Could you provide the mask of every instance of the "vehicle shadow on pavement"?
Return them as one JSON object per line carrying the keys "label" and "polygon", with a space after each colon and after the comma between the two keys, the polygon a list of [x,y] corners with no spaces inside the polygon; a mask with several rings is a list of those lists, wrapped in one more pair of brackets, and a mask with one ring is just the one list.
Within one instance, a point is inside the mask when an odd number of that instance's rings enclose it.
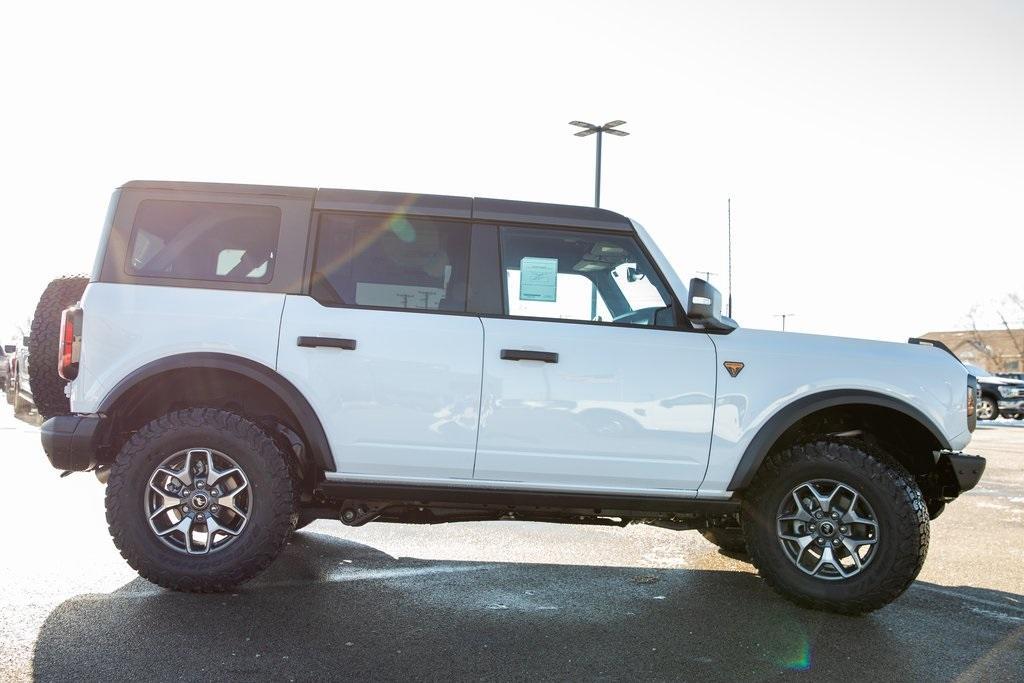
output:
{"label": "vehicle shadow on pavement", "polygon": [[845,617],[800,609],[774,594],[752,572],[449,561],[395,558],[365,545],[318,533],[300,532],[270,570],[231,594],[174,594],[138,578],[110,594],[82,595],[64,602],[46,617],[35,646],[33,665],[37,680],[312,680],[335,679],[500,680],[658,679],[762,680],[797,671],[809,671],[819,678],[1012,680],[1024,667],[1024,597],[997,591],[917,583],[897,603],[866,617]]}

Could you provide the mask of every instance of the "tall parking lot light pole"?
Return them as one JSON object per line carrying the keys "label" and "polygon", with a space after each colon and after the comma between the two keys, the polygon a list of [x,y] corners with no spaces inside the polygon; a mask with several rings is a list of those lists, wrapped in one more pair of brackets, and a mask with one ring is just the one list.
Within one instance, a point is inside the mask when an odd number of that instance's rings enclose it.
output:
{"label": "tall parking lot light pole", "polygon": [[616,120],[608,122],[600,126],[576,120],[568,123],[584,129],[574,134],[580,138],[597,133],[596,154],[595,189],[595,198],[594,203],[595,207],[600,207],[601,172],[602,156],[602,137],[603,133],[624,137],[629,135],[627,131],[617,130],[617,127],[625,124],[626,122],[622,120]]}

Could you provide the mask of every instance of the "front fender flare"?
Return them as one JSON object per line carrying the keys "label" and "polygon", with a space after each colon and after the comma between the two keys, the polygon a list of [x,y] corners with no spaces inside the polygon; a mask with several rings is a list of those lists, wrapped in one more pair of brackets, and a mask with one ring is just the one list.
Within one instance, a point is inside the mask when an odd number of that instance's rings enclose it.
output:
{"label": "front fender flare", "polygon": [[918,422],[930,432],[942,450],[952,450],[949,440],[932,420],[920,410],[902,400],[883,394],[866,390],[842,389],[821,392],[802,397],[783,407],[767,420],[748,445],[728,486],[729,491],[741,490],[749,485],[771,448],[784,433],[801,419],[821,410],[842,405],[865,405],[882,407],[898,411]]}

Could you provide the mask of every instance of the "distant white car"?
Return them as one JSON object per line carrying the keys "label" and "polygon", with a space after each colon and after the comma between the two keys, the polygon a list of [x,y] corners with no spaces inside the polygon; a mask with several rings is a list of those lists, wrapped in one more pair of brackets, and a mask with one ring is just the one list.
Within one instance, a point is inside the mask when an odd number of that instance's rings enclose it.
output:
{"label": "distant white car", "polygon": [[33,354],[33,387],[43,414],[42,443],[53,465],[61,470],[94,470],[107,487],[107,518],[116,544],[128,562],[150,581],[179,590],[226,590],[268,566],[295,527],[322,516],[357,526],[371,521],[421,523],[508,519],[623,526],[638,523],[698,531],[725,548],[744,550],[774,588],[802,605],[848,613],[871,611],[893,600],[914,580],[927,554],[929,518],[981,478],[985,460],[962,453],[975,426],[975,382],[961,363],[940,348],[741,329],[720,312],[720,293],[700,278],[684,284],[647,232],[629,218],[600,209],[487,199],[323,189],[132,181],[115,193],[91,281],[56,280],[43,296],[32,329],[38,345],[57,339],[52,363]]}

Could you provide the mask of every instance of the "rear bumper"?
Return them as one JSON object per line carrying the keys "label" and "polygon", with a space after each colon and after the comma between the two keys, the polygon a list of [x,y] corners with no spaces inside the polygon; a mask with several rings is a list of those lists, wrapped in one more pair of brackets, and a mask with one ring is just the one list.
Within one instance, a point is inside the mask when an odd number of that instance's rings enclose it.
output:
{"label": "rear bumper", "polygon": [[102,419],[99,415],[67,415],[53,417],[45,421],[40,429],[42,445],[52,466],[62,471],[82,471],[87,470],[96,465],[96,455],[97,437]]}
{"label": "rear bumper", "polygon": [[939,462],[940,470],[943,474],[943,493],[949,497],[954,498],[961,493],[972,489],[978,484],[985,470],[986,461],[983,457],[960,453],[943,453],[940,457]]}

